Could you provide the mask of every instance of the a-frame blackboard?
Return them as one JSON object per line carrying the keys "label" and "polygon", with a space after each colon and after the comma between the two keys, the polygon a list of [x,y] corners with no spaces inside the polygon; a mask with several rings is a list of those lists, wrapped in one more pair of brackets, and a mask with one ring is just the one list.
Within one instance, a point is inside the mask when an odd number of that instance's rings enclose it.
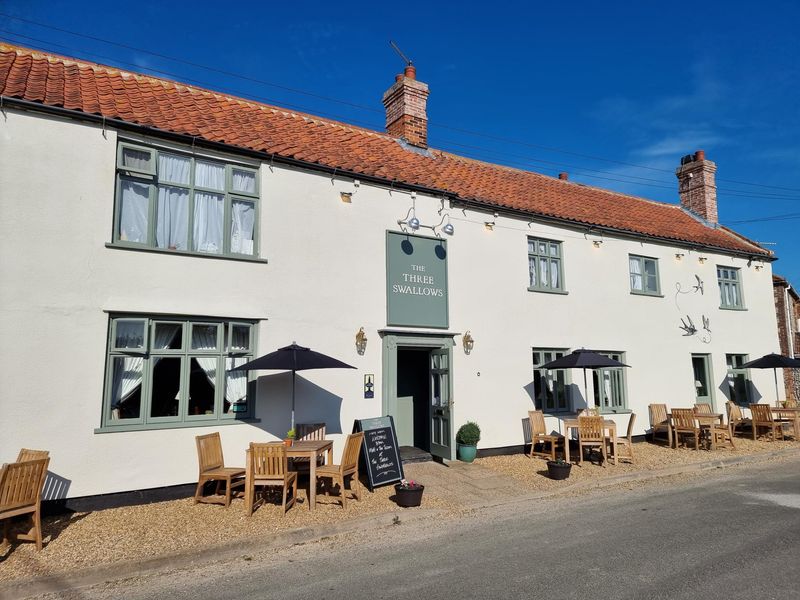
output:
{"label": "a-frame blackboard", "polygon": [[364,431],[364,441],[362,445],[361,462],[361,469],[368,475],[368,486],[371,492],[374,488],[402,481],[404,476],[397,438],[392,416],[386,416],[369,419],[355,420],[354,432]]}

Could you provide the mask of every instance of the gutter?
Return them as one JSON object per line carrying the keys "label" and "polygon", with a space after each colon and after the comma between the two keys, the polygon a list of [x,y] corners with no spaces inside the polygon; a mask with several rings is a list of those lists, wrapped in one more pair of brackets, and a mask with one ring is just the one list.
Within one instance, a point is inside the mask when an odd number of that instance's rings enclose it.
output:
{"label": "gutter", "polygon": [[464,199],[444,190],[387,179],[292,158],[218,142],[210,141],[200,137],[177,133],[85,112],[6,96],[0,96],[0,111],[6,105],[30,111],[53,114],[80,121],[88,121],[121,130],[147,134],[188,144],[226,152],[234,152],[262,160],[317,172],[331,173],[334,177],[338,174],[392,189],[412,191],[449,200],[452,207],[462,207],[483,212],[490,210],[508,216],[577,228],[585,228],[590,231],[597,231],[640,240],[655,240],[690,249],[710,250],[749,259],[755,258],[771,262],[778,259],[774,255],[736,250],[666,237],[642,234],[628,230],[599,225],[500,206],[476,200]]}

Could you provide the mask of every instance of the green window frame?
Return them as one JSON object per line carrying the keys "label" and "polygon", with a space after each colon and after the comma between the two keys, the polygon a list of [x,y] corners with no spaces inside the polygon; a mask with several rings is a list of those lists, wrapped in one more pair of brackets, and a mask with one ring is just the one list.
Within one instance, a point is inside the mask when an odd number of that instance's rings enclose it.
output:
{"label": "green window frame", "polygon": [[726,354],[726,360],[727,370],[726,379],[728,386],[728,398],[737,405],[745,407],[749,406],[752,396],[751,387],[750,370],[741,367],[749,360],[748,355],[744,354]]}
{"label": "green window frame", "polygon": [[717,274],[720,293],[720,308],[740,309],[744,309],[744,301],[742,292],[741,277],[741,272],[739,268],[722,266],[717,265]]}
{"label": "green window frame", "polygon": [[120,141],[118,145],[114,219],[112,245],[192,255],[247,259],[257,258],[259,254],[260,185],[259,168],[229,160],[200,156],[179,148],[165,148]]}
{"label": "green window frame", "polygon": [[[251,384],[247,372],[231,374],[230,370],[252,359],[254,351],[255,321],[115,314],[109,317],[107,362],[101,428],[110,431],[118,431],[222,424],[244,419],[252,419],[254,397],[250,390]],[[231,345],[234,330],[236,343]]]}
{"label": "green window frame", "polygon": [[[621,367],[609,368],[594,369],[592,372],[594,401],[601,413],[608,413],[627,412],[627,385],[625,369]],[[598,353],[623,363],[626,362],[624,352],[608,351],[598,351]]]}
{"label": "green window frame", "polygon": [[644,295],[661,296],[660,285],[660,278],[658,266],[658,259],[654,258],[631,254],[629,257],[629,269],[630,289],[631,293]]}
{"label": "green window frame", "polygon": [[566,369],[556,369],[552,370],[539,368],[539,366],[568,354],[568,349],[532,348],[533,368],[533,381],[534,401],[536,409],[549,414],[571,412],[571,400],[569,390],[571,382],[570,371]]}
{"label": "green window frame", "polygon": [[563,258],[563,244],[559,241],[528,236],[529,291],[564,293]]}

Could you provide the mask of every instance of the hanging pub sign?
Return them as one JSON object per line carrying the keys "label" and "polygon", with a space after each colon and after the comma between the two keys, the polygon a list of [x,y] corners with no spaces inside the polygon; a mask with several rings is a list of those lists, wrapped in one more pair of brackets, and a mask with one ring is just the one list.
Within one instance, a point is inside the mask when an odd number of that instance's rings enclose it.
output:
{"label": "hanging pub sign", "polygon": [[387,231],[387,324],[391,326],[409,326],[439,328],[445,329],[449,327],[448,307],[447,240]]}
{"label": "hanging pub sign", "polygon": [[354,432],[364,432],[364,440],[362,445],[361,462],[360,470],[367,473],[369,491],[377,487],[394,483],[401,481],[404,476],[393,419],[390,415],[376,418],[355,420]]}

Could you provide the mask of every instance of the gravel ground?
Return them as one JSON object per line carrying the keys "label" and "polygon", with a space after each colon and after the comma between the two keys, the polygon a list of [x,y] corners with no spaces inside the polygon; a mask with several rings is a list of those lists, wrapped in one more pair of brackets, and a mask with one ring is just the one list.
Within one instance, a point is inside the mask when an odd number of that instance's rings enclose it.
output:
{"label": "gravel ground", "polygon": [[[349,503],[347,512],[343,511],[336,497],[318,495],[318,507],[313,513],[307,509],[304,491],[300,491],[300,502],[283,517],[280,504],[268,503],[259,507],[251,518],[244,515],[244,500],[235,498],[228,510],[219,505],[194,504],[192,498],[43,519],[45,548],[37,553],[34,544],[22,543],[0,547],[0,581],[70,572],[100,564],[143,559],[235,541],[268,536],[272,533],[304,527],[332,524],[373,514],[391,512],[398,508],[390,498],[394,491],[392,486],[376,489],[372,494],[363,488],[362,501]],[[567,495],[589,494],[591,487],[568,491],[575,483],[597,481],[622,474],[653,470],[677,465],[704,462],[712,459],[753,454],[765,454],[799,446],[792,442],[762,442],[736,438],[737,450],[725,449],[712,452],[683,449],[674,450],[649,443],[634,444],[635,464],[624,463],[604,467],[584,461],[583,466],[574,465],[568,480],[555,482],[547,477],[545,460],[518,455],[478,458],[476,464],[511,478],[529,491],[556,491],[562,487]],[[452,517],[471,512],[453,499],[436,494],[425,494],[424,508],[444,509]],[[627,481],[623,486],[631,488],[647,484]]]}

